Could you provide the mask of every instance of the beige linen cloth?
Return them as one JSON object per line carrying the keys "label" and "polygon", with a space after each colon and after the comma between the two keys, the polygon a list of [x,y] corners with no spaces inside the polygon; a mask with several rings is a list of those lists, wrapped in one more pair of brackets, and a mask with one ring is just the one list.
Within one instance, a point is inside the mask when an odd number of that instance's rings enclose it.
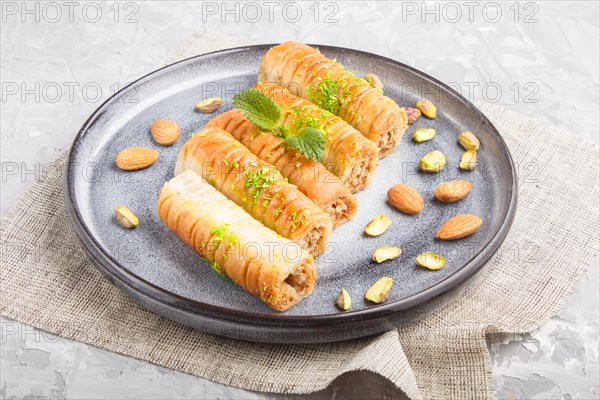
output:
{"label": "beige linen cloth", "polygon": [[[491,332],[524,332],[534,329],[558,311],[563,301],[585,274],[599,247],[598,183],[599,153],[596,147],[536,121],[495,106],[480,104],[482,110],[499,130],[507,143],[521,174],[519,185],[519,204],[514,224],[503,246],[484,268],[440,309],[407,326],[374,337],[340,343],[316,345],[279,345],[255,344],[208,335],[174,323],[144,309],[103,278],[87,258],[70,227],[63,204],[62,173],[53,174],[36,183],[7,214],[1,225],[1,268],[0,314],[46,331],[218,382],[251,390],[290,393],[305,393],[323,389],[342,373],[355,370],[370,370],[387,378],[413,399],[486,399],[491,397],[491,366],[484,335]],[[198,34],[177,57],[182,58],[243,44],[220,36]]]}

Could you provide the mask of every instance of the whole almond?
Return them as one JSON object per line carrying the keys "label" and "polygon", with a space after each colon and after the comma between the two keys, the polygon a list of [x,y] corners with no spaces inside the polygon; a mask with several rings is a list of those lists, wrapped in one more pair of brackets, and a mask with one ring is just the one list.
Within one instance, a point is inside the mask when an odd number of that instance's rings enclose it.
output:
{"label": "whole almond", "polygon": [[420,194],[410,186],[402,184],[398,184],[389,189],[388,194],[389,203],[394,207],[403,212],[409,214],[418,214],[424,209],[424,202]]}
{"label": "whole almond", "polygon": [[131,171],[146,168],[153,164],[158,159],[159,153],[153,149],[135,147],[133,148],[128,148],[123,150],[116,155],[115,160],[116,165],[121,169]]}
{"label": "whole almond", "polygon": [[462,238],[472,234],[473,233],[478,230],[482,223],[482,220],[477,216],[469,214],[463,214],[454,217],[445,222],[436,233],[436,238],[444,240],[452,240]]}
{"label": "whole almond", "polygon": [[454,180],[445,183],[437,187],[434,192],[434,197],[440,201],[448,203],[455,202],[465,197],[470,191],[472,186],[470,182],[466,180]]}
{"label": "whole almond", "polygon": [[180,129],[176,123],[172,121],[163,119],[159,119],[154,121],[150,128],[152,136],[156,142],[162,145],[171,145],[177,141],[181,134]]}

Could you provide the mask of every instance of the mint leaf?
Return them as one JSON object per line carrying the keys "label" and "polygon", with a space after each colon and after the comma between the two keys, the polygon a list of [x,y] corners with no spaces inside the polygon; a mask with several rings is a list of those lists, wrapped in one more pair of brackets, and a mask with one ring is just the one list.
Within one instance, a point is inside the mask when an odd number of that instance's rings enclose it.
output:
{"label": "mint leaf", "polygon": [[239,110],[255,125],[262,130],[271,131],[275,130],[282,114],[281,109],[270,97],[256,89],[249,89],[236,94],[233,98],[233,106]]}
{"label": "mint leaf", "polygon": [[325,147],[325,140],[322,132],[312,127],[305,127],[301,129],[295,134],[291,134],[288,129],[278,123],[282,115],[282,111],[278,104],[273,101],[270,97],[258,90],[254,89],[249,89],[236,94],[233,98],[233,106],[242,112],[254,125],[263,130],[270,131],[274,131],[276,136],[284,139],[286,144],[297,149],[305,156],[318,162],[322,159]]}
{"label": "mint leaf", "polygon": [[304,127],[295,134],[287,134],[284,138],[285,143],[299,150],[306,158],[318,161],[322,159],[325,147],[325,138],[320,130],[310,127]]}

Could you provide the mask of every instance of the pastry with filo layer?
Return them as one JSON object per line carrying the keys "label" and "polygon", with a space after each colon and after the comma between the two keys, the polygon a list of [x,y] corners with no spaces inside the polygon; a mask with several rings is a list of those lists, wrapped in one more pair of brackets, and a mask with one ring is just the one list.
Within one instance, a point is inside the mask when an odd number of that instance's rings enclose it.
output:
{"label": "pastry with filo layer", "polygon": [[334,227],[335,227],[350,219],[355,215],[357,207],[356,199],[342,181],[329,171],[321,164],[313,160],[309,160],[296,149],[286,145],[283,139],[277,136],[272,132],[261,132],[241,111],[233,109],[214,118],[207,123],[206,127],[214,127],[222,129],[228,132],[237,140],[259,158],[274,165],[283,176],[330,216]]}
{"label": "pastry with filo layer", "polygon": [[278,311],[285,311],[310,294],[313,289],[316,275],[313,257],[298,245],[282,237],[264,226],[192,171],[186,171],[167,182],[162,188],[158,201],[158,214],[165,225],[198,254],[206,259],[218,273],[229,278],[236,284],[260,299],[270,307]]}
{"label": "pastry with filo layer", "polygon": [[326,57],[317,49],[302,43],[290,41],[273,47],[263,57],[259,70],[259,81],[273,82],[285,86],[293,93],[304,98],[337,115],[358,130],[366,137],[376,143],[379,150],[379,156],[384,157],[393,151],[397,146],[408,125],[406,112],[390,98],[384,95],[381,90],[373,87],[364,79],[357,77],[338,63]]}
{"label": "pastry with filo layer", "polygon": [[261,160],[240,143],[227,132],[218,128],[205,128],[193,135],[184,145],[179,153],[175,170],[175,175],[187,170],[192,170],[201,176],[210,184],[264,225],[286,238],[296,242],[315,256],[323,252],[332,230],[332,223],[329,216],[280,174],[274,166]]}
{"label": "pastry with filo layer", "polygon": [[324,133],[325,141],[325,148],[321,164],[345,183],[352,193],[363,189],[370,183],[378,163],[378,150],[375,144],[363,136],[355,129],[340,118],[308,101],[292,94],[287,89],[272,83],[263,82],[257,84],[254,88],[268,95],[276,103],[280,106],[283,112],[280,124],[293,134],[297,133],[302,127],[313,127],[319,129]]}

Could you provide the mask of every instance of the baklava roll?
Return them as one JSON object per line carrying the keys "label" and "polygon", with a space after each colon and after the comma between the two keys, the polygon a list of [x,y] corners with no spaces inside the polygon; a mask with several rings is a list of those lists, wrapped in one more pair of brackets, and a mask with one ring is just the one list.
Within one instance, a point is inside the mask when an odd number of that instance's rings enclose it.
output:
{"label": "baklava roll", "polygon": [[379,156],[384,157],[393,151],[398,144],[408,125],[405,111],[390,98],[383,95],[382,91],[373,87],[365,80],[357,77],[339,64],[321,54],[319,50],[302,43],[290,41],[273,47],[264,55],[259,70],[258,81],[274,82],[286,87],[293,93],[309,100],[324,109],[340,117],[359,131],[366,137],[376,143],[379,150]]}
{"label": "baklava roll", "polygon": [[377,166],[378,158],[378,150],[375,144],[367,139],[355,129],[340,118],[308,101],[292,94],[286,89],[278,85],[265,82],[256,84],[255,88],[271,97],[283,110],[281,122],[291,133],[297,133],[302,127],[312,127],[320,129],[324,132],[325,142],[325,150],[321,163],[330,171],[342,180],[353,193],[365,188],[370,182]]}
{"label": "baklava roll", "polygon": [[278,311],[285,311],[310,294],[313,290],[316,274],[313,258],[297,244],[282,237],[264,226],[192,171],[187,171],[166,182],[162,189],[158,201],[158,214],[163,222],[181,239],[198,254],[206,259],[216,272],[231,279],[234,283],[260,299],[270,307]]}
{"label": "baklava roll", "polygon": [[193,135],[180,151],[176,164],[175,175],[187,170],[192,170],[201,176],[229,199],[239,205],[253,217],[282,236],[296,242],[315,256],[323,252],[332,229],[332,223],[329,215],[319,208],[293,185],[287,182],[274,166],[263,161],[257,157],[225,131],[217,128],[206,128]]}
{"label": "baklava roll", "polygon": [[278,171],[319,207],[329,215],[334,227],[352,218],[356,214],[357,203],[355,198],[341,181],[321,164],[313,160],[308,159],[296,149],[285,145],[284,141],[272,132],[261,132],[241,111],[233,109],[212,119],[205,127],[213,127],[225,130],[260,159],[274,165]]}

